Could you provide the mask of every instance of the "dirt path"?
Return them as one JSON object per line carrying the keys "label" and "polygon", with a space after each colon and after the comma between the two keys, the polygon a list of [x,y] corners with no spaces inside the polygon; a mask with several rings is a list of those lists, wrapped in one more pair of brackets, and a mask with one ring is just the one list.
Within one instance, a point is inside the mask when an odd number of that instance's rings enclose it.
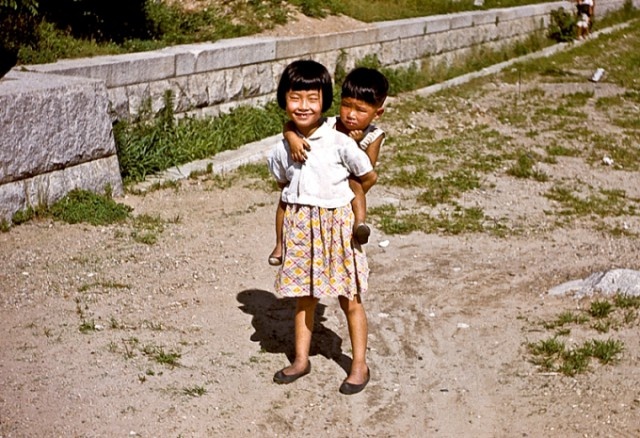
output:
{"label": "dirt path", "polygon": [[[273,385],[271,376],[292,357],[292,306],[273,295],[274,269],[265,262],[273,241],[272,221],[277,193],[264,190],[265,182],[249,179],[223,184],[216,177],[184,180],[178,190],[168,189],[118,200],[134,207],[134,215],[158,215],[166,222],[156,245],[135,242],[130,224],[99,227],[42,221],[20,225],[0,237],[0,437],[230,437],[261,436],[394,437],[398,436],[477,437],[631,437],[640,436],[640,345],[637,320],[595,337],[620,339],[626,346],[619,362],[612,365],[591,364],[589,372],[572,377],[542,371],[531,363],[526,344],[550,336],[540,323],[554,319],[561,311],[587,308],[589,302],[547,295],[548,288],[610,268],[640,269],[638,237],[597,231],[590,220],[577,220],[562,228],[553,226],[547,212],[553,205],[542,193],[552,184],[510,177],[502,169],[487,176],[482,188],[463,194],[461,205],[482,207],[486,215],[525,231],[500,238],[486,233],[385,235],[376,227],[367,250],[371,267],[371,294],[365,299],[370,324],[369,353],[372,381],[363,393],[347,398],[337,392],[349,366],[350,350],[345,320],[335,301],[320,304],[312,352],[313,373],[290,386]],[[417,108],[407,121],[387,126],[392,137],[428,125],[439,135],[457,128],[452,120],[508,131],[515,141],[527,141],[527,132],[500,123],[495,112],[513,99],[509,84],[489,84],[484,98],[457,115]],[[544,168],[552,181],[579,178],[593,187],[624,189],[629,199],[640,199],[639,173],[591,165],[576,157],[561,157]],[[378,185],[370,193],[371,207],[395,200],[408,203],[401,190]],[[566,341],[577,342],[595,336],[585,328],[573,331]],[[621,217],[632,231],[640,229],[639,217]],[[542,93],[552,95],[559,86],[550,84]],[[590,123],[605,123],[590,112]]]}
{"label": "dirt path", "polygon": [[[0,437],[100,436],[309,436],[415,436],[417,430],[437,436],[632,436],[640,432],[637,326],[615,333],[629,345],[621,364],[574,378],[539,373],[526,359],[525,342],[539,338],[537,321],[577,304],[570,299],[545,297],[547,288],[593,271],[618,266],[637,267],[638,241],[604,238],[594,242],[589,229],[561,230],[543,235],[506,239],[475,235],[445,237],[433,235],[383,236],[376,231],[370,250],[372,294],[366,299],[371,328],[370,342],[371,384],[361,396],[342,397],[337,390],[348,366],[350,352],[344,318],[335,302],[321,304],[312,358],[315,372],[291,386],[275,386],[270,379],[292,353],[291,307],[272,293],[274,270],[264,262],[270,248],[274,194],[238,185],[222,190],[205,181],[187,181],[178,191],[166,190],[124,200],[139,213],[159,214],[168,221],[180,215],[180,222],[168,225],[156,246],[133,243],[125,227],[74,226],[57,223],[31,223],[0,235],[2,357],[0,361]],[[180,354],[175,367],[160,363],[173,353]],[[79,331],[85,321],[93,321],[97,330]],[[391,241],[386,249],[375,245],[382,237]]]}

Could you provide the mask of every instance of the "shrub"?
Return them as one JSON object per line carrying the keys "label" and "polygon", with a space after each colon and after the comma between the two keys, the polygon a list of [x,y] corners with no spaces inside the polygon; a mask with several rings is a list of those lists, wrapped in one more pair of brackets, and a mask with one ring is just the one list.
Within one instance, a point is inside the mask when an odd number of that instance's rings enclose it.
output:
{"label": "shrub", "polygon": [[62,30],[69,30],[72,35],[77,38],[82,38],[105,42],[111,41],[121,43],[129,39],[139,38],[143,39],[153,37],[150,33],[150,27],[147,17],[147,6],[148,0],[49,0],[40,4],[40,12],[48,22],[54,23]]}
{"label": "shrub", "polygon": [[576,20],[575,15],[562,8],[551,10],[551,22],[548,29],[548,37],[558,42],[566,42],[571,41],[575,38],[576,32]]}

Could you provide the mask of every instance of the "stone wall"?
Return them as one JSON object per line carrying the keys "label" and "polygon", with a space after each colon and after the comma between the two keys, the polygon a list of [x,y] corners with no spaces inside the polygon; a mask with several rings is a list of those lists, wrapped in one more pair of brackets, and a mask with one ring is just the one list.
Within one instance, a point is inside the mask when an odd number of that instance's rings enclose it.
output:
{"label": "stone wall", "polygon": [[13,70],[0,81],[0,174],[0,220],[9,221],[16,211],[53,203],[76,187],[101,193],[109,186],[113,194],[120,195],[123,191],[112,128],[112,124],[108,114],[109,103],[104,81],[39,73],[17,72]]}
{"label": "stone wall", "polygon": [[[150,52],[60,61],[55,63],[14,68],[0,83],[0,219],[10,219],[13,213],[26,207],[53,203],[75,187],[102,192],[108,184],[116,195],[123,192],[111,126],[116,120],[134,118],[145,106],[156,112],[164,107],[166,91],[172,91],[174,112],[179,115],[214,115],[238,105],[258,105],[273,99],[279,76],[287,63],[300,58],[313,58],[334,71],[338,63],[348,71],[358,60],[374,54],[383,66],[395,68],[412,64],[448,62],[476,47],[500,47],[526,38],[532,33],[546,28],[550,20],[550,12],[561,7],[574,11],[574,2],[563,1],[512,8],[476,11],[375,23],[367,28],[314,36],[288,37],[247,37],[200,44],[183,45]],[[625,0],[597,0],[596,15],[623,7]],[[640,7],[640,0],[633,0],[634,6]]]}
{"label": "stone wall", "polygon": [[[290,37],[246,37],[207,43],[176,46],[151,52],[62,61],[53,64],[29,66],[28,70],[85,77],[103,80],[108,90],[112,119],[129,118],[136,115],[145,105],[150,105],[153,112],[159,111],[165,104],[164,93],[170,89],[174,97],[174,110],[176,114],[191,114],[214,115],[239,104],[256,105],[273,99],[278,78],[285,65],[297,58],[312,58],[324,64],[333,72],[340,59],[347,70],[366,55],[376,55],[383,66],[400,67],[423,62],[446,62],[478,46],[499,47],[525,38],[533,32],[548,27],[550,11],[563,7],[574,11],[574,2],[564,1],[511,8],[486,10],[374,23],[368,28],[314,36]],[[624,0],[598,0],[598,15],[622,7]]]}

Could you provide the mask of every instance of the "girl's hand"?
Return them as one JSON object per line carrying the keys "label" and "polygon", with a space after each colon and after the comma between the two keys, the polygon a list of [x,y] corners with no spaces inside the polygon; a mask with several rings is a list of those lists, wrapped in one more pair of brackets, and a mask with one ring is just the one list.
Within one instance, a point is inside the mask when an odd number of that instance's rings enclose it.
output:
{"label": "girl's hand", "polygon": [[354,130],[349,132],[349,137],[356,141],[358,144],[364,137],[364,132],[361,130]]}

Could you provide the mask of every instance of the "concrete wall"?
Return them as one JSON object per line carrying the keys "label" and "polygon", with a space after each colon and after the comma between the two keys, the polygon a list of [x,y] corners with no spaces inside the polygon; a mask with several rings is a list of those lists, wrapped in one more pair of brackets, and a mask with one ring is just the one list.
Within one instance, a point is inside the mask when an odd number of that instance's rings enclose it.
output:
{"label": "concrete wall", "polygon": [[[238,105],[257,105],[273,99],[279,76],[287,63],[300,58],[312,58],[324,64],[333,72],[339,62],[347,71],[366,55],[376,55],[384,67],[403,67],[411,64],[447,62],[479,46],[498,48],[512,43],[548,26],[551,11],[562,7],[574,11],[574,2],[564,1],[513,8],[487,10],[375,23],[368,28],[307,37],[247,37],[207,43],[177,46],[151,52],[60,61],[56,63],[17,67],[0,82],[0,220],[9,219],[14,212],[32,206],[56,201],[74,187],[100,191],[108,184],[117,196],[122,189],[111,125],[115,120],[133,118],[148,104],[154,113],[163,108],[166,90],[173,91],[175,113],[179,115],[214,115]],[[600,15],[623,6],[625,0],[598,0],[596,14]],[[640,8],[640,0],[634,0],[634,5]]]}

